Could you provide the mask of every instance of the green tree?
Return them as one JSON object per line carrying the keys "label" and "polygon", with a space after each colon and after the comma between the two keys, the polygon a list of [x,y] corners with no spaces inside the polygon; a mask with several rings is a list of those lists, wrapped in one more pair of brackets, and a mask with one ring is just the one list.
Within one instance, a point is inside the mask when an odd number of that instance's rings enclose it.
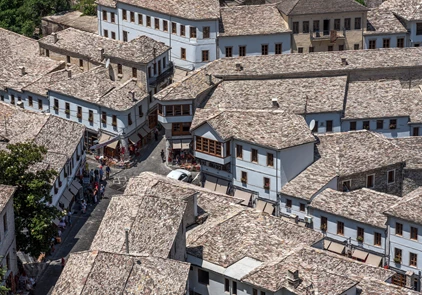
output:
{"label": "green tree", "polygon": [[365,6],[366,6],[365,0],[356,0],[357,2]]}
{"label": "green tree", "polygon": [[[10,289],[5,286],[4,283],[1,283],[0,286],[0,295],[5,295],[9,294]],[[7,272],[7,269],[5,267],[1,267],[3,268],[0,268],[0,277],[4,278]]]}
{"label": "green tree", "polygon": [[74,9],[77,10],[81,11],[84,15],[90,15],[95,16],[97,13],[97,8],[95,2],[95,0],[81,0],[75,5]]}
{"label": "green tree", "polygon": [[60,213],[57,208],[48,206],[46,202],[51,202],[51,198],[50,193],[52,186],[51,182],[57,174],[54,170],[46,169],[32,169],[36,164],[41,162],[47,151],[44,147],[35,145],[31,143],[20,143],[7,145],[7,150],[0,151],[0,184],[11,185],[17,187],[14,197],[15,220],[17,245],[18,249],[37,257],[43,252],[46,252],[49,248],[51,238],[55,233],[51,223]]}

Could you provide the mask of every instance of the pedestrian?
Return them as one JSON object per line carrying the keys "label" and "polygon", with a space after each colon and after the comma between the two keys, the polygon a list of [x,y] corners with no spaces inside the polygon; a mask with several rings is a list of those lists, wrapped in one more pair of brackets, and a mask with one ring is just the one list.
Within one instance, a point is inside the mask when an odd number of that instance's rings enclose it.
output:
{"label": "pedestrian", "polygon": [[90,182],[92,182],[94,178],[94,171],[95,170],[91,169],[89,174],[90,176]]}
{"label": "pedestrian", "polygon": [[61,264],[62,268],[64,268],[66,263],[65,259],[63,256],[61,259]]}
{"label": "pedestrian", "polygon": [[89,172],[89,166],[88,162],[85,162],[85,171],[88,172]]}
{"label": "pedestrian", "polygon": [[70,211],[67,213],[69,226],[73,225],[72,224],[72,219],[71,218],[72,212]]}
{"label": "pedestrian", "polygon": [[100,192],[100,198],[101,200],[104,196],[105,187],[102,183],[101,185]]}
{"label": "pedestrian", "polygon": [[110,178],[110,174],[111,170],[109,166],[106,166],[106,179],[108,180]]}
{"label": "pedestrian", "polygon": [[104,171],[103,170],[101,165],[100,168],[99,172],[100,178],[100,182],[102,182],[103,178]]}
{"label": "pedestrian", "polygon": [[84,200],[81,205],[82,207],[82,213],[85,214],[86,213],[86,209],[87,205],[85,200]]}
{"label": "pedestrian", "polygon": [[163,149],[162,148],[161,153],[162,162],[165,162],[165,154]]}
{"label": "pedestrian", "polygon": [[154,131],[155,140],[158,141],[158,130],[156,127]]}

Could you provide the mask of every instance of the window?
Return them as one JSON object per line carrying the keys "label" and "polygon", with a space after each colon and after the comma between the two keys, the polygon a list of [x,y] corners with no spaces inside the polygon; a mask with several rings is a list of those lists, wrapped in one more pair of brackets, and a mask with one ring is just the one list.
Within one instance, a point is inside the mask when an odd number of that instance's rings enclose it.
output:
{"label": "window", "polygon": [[131,113],[129,113],[128,116],[128,125],[131,126],[133,124],[131,116]]}
{"label": "window", "polygon": [[81,120],[82,116],[82,107],[78,106],[77,109],[77,118],[80,118]]}
{"label": "window", "polygon": [[91,110],[89,110],[89,114],[88,121],[92,123],[93,121],[93,111]]}
{"label": "window", "polygon": [[377,120],[377,125],[376,129],[383,129],[384,126],[382,125],[384,125],[384,121],[382,120]]}
{"label": "window", "polygon": [[377,232],[375,232],[374,235],[374,245],[379,246],[381,246],[381,234]]}
{"label": "window", "polygon": [[143,115],[143,109],[141,104],[139,107],[138,105],[138,111],[139,117],[142,117]]}
{"label": "window", "polygon": [[84,61],[81,59],[79,59],[79,67],[83,68],[84,64]]}
{"label": "window", "polygon": [[395,181],[395,170],[391,170],[387,172],[387,177],[388,183],[394,183]]}
{"label": "window", "polygon": [[383,38],[383,48],[390,48],[390,39],[389,38],[385,38],[384,40]]}
{"label": "window", "polygon": [[413,253],[410,252],[409,255],[410,253],[409,265],[412,266],[416,267],[417,265],[417,254]]}
{"label": "window", "polygon": [[6,264],[7,270],[10,270],[10,256],[8,253],[6,256]]}
{"label": "window", "polygon": [[209,285],[209,274],[208,272],[201,269],[198,269],[198,281],[200,284]]}
{"label": "window", "polygon": [[302,32],[305,33],[309,33],[309,21],[303,21],[302,26]]}
{"label": "window", "polygon": [[243,171],[241,171],[241,182],[243,183],[247,183],[247,172]]}
{"label": "window", "polygon": [[327,217],[321,216],[321,224],[320,229],[324,231],[326,231],[328,226],[328,221]]}
{"label": "window", "polygon": [[370,130],[370,122],[368,121],[363,121],[363,129]]}
{"label": "window", "polygon": [[185,36],[186,35],[185,26],[186,25],[180,25],[180,34],[181,36]]}
{"label": "window", "polygon": [[190,26],[190,38],[196,38],[197,36],[196,31],[196,27]]}
{"label": "window", "polygon": [[399,48],[403,48],[404,46],[404,38],[397,38],[397,47]]}
{"label": "window", "polygon": [[57,113],[59,110],[59,103],[58,99],[54,99],[54,109]]}
{"label": "window", "polygon": [[42,100],[40,99],[38,99],[38,109],[41,110],[43,109],[42,102]]}
{"label": "window", "polygon": [[132,76],[133,78],[137,78],[137,68],[132,68]]}
{"label": "window", "polygon": [[414,240],[418,240],[418,228],[412,227],[411,228],[410,235],[410,239]]}
{"label": "window", "polygon": [[412,135],[415,136],[419,136],[419,127],[415,127],[414,126]]}
{"label": "window", "polygon": [[267,153],[267,166],[273,167],[274,165],[274,155],[271,153]]}
{"label": "window", "polygon": [[152,77],[152,73],[150,65],[148,68],[148,78],[151,78]]}
{"label": "window", "polygon": [[162,69],[165,69],[166,67],[166,57],[163,57],[162,62]]}
{"label": "window", "polygon": [[319,122],[317,121],[315,121],[315,124],[312,130],[312,132],[317,133],[318,132],[318,128]]}
{"label": "window", "polygon": [[403,224],[396,222],[395,230],[395,234],[399,236],[402,236],[403,230]]}
{"label": "window", "polygon": [[293,22],[293,34],[298,34],[299,32],[299,22]]}
{"label": "window", "polygon": [[251,152],[251,162],[258,162],[258,150],[254,149],[252,149]]}
{"label": "window", "polygon": [[337,223],[337,234],[340,235],[344,235],[344,223],[339,221]]}
{"label": "window", "polygon": [[389,129],[396,129],[397,127],[397,121],[396,119],[392,119],[390,120]]}
{"label": "window", "polygon": [[113,23],[115,23],[115,13],[111,12],[110,11],[111,21]]}
{"label": "window", "polygon": [[122,12],[122,16],[123,20],[127,20],[127,11],[123,9]]}
{"label": "window", "polygon": [[230,283],[229,279],[225,279],[224,290],[225,292],[229,293],[230,291]]}
{"label": "window", "polygon": [[103,10],[102,12],[102,16],[104,21],[108,21],[107,12],[108,11]]}
{"label": "window", "polygon": [[371,49],[376,49],[376,40],[369,40],[369,43],[368,48]]}
{"label": "window", "polygon": [[246,56],[246,46],[239,46],[239,56]]}
{"label": "window", "polygon": [[366,183],[366,187],[369,188],[373,188],[374,186],[374,176],[373,174],[371,175],[367,175]]}
{"label": "window", "polygon": [[[191,123],[187,122],[183,123],[173,123],[172,126],[172,135],[175,136],[186,135],[190,135],[190,129]],[[219,147],[217,147],[217,149],[213,146],[212,145],[212,150],[216,150],[217,150],[219,156],[221,155],[221,148]]]}
{"label": "window", "polygon": [[231,155],[231,149],[230,151],[231,147],[230,142],[226,142],[226,157]]}
{"label": "window", "polygon": [[356,130],[356,121],[352,121],[351,123],[350,121],[350,130],[352,131]]}
{"label": "window", "polygon": [[163,30],[164,32],[168,32],[168,21],[164,20],[163,21]]}
{"label": "window", "polygon": [[46,56],[49,57],[49,50],[46,49],[45,52]]}
{"label": "window", "polygon": [[252,295],[258,295],[258,290],[257,289],[253,289]]}
{"label": "window", "polygon": [[210,38],[210,27],[206,26],[207,27],[203,27],[203,39]]}
{"label": "window", "polygon": [[203,50],[202,53],[202,61],[205,62],[209,61],[209,51],[207,50]]}
{"label": "window", "polygon": [[303,47],[299,47],[298,49],[298,53],[303,53]]}
{"label": "window", "polygon": [[147,27],[151,27],[151,17],[150,16],[146,16],[146,25]]}
{"label": "window", "polygon": [[70,104],[66,102],[65,105],[65,112],[66,114],[70,114]]}
{"label": "window", "polygon": [[313,31],[315,32],[319,32],[320,27],[319,23],[320,24],[319,20],[314,20],[313,23]]}
{"label": "window", "polygon": [[290,199],[286,199],[286,206],[287,208],[291,208],[292,206],[292,200]]}
{"label": "window", "polygon": [[118,74],[121,75],[123,74],[122,65],[120,64],[116,65],[118,66]]}
{"label": "window", "polygon": [[402,250],[397,248],[395,248],[395,253],[394,260],[399,263],[401,262],[402,256]]}
{"label": "window", "polygon": [[116,33],[115,32],[111,32],[111,37],[114,41],[116,38]]}
{"label": "window", "polygon": [[357,240],[360,242],[364,242],[364,229],[360,227],[358,227],[357,230]]}
{"label": "window", "polygon": [[243,149],[241,145],[236,145],[236,157],[239,158],[243,158]]}
{"label": "window", "polygon": [[6,234],[8,230],[8,223],[7,214],[6,212],[3,216],[3,220],[4,234]]}
{"label": "window", "polygon": [[31,107],[33,107],[33,100],[32,96],[28,96],[28,105]]}
{"label": "window", "polygon": [[341,51],[344,51],[344,45],[339,45],[338,47],[340,48],[337,50]]}
{"label": "window", "polygon": [[344,29],[346,30],[350,30],[351,28],[351,19],[349,18],[345,18],[344,21]]}
{"label": "window", "polygon": [[314,47],[309,47],[309,53],[315,52],[313,51],[315,50]]}
{"label": "window", "polygon": [[160,20],[158,18],[154,18],[154,28],[158,30],[160,29]]}
{"label": "window", "polygon": [[328,46],[328,51],[333,51],[333,46],[331,45]]}
{"label": "window", "polygon": [[138,14],[138,23],[139,25],[143,25],[143,15],[142,14]]}
{"label": "window", "polygon": [[304,203],[300,203],[300,211],[305,212],[305,204]]}
{"label": "window", "polygon": [[117,124],[117,117],[118,116],[114,115],[112,117],[112,126],[115,126],[116,128]]}
{"label": "window", "polygon": [[334,30],[339,31],[341,30],[340,19],[335,19],[334,22]]}
{"label": "window", "polygon": [[416,35],[422,35],[422,23],[417,23],[416,26]]}
{"label": "window", "polygon": [[182,115],[190,115],[190,105],[182,105]]}
{"label": "window", "polygon": [[233,281],[232,282],[232,295],[237,295],[237,282]]}
{"label": "window", "polygon": [[181,48],[181,58],[182,60],[186,60],[186,49],[185,48]]}
{"label": "window", "polygon": [[221,149],[221,144],[220,142],[201,137],[197,136],[196,137],[196,151],[197,151],[220,157],[222,156]]}
{"label": "window", "polygon": [[225,47],[225,56],[228,57],[232,57],[232,47]]}
{"label": "window", "polygon": [[106,112],[102,112],[102,123],[106,124],[107,122],[107,113]]}
{"label": "window", "polygon": [[130,22],[136,23],[135,22],[135,13],[134,12],[130,12]]}
{"label": "window", "polygon": [[123,31],[123,41],[126,42],[128,41],[128,32],[127,31]]}
{"label": "window", "polygon": [[361,18],[359,17],[360,18],[355,18],[355,22],[354,26],[355,30],[360,30],[361,28]]}
{"label": "window", "polygon": [[[108,30],[104,30],[104,35],[103,33],[104,37],[108,38]],[[68,61],[68,63],[69,63],[69,62]]]}
{"label": "window", "polygon": [[331,120],[327,120],[326,123],[326,132],[332,132],[333,130],[333,121]]}
{"label": "window", "polygon": [[264,189],[268,189],[266,190],[270,189],[270,179],[266,177],[263,178],[263,183]]}
{"label": "window", "polygon": [[268,55],[268,46],[267,44],[263,44],[262,46],[261,44],[261,51],[262,55]]}
{"label": "window", "polygon": [[280,43],[276,44],[275,45],[275,54],[282,54],[282,44]]}
{"label": "window", "polygon": [[153,72],[154,76],[157,75],[157,65],[154,61],[153,68]]}
{"label": "window", "polygon": [[343,181],[342,185],[343,189],[343,192],[347,192],[350,191],[351,187],[351,180],[346,180],[348,181]]}
{"label": "window", "polygon": [[4,95],[0,95],[1,101],[2,101],[6,100],[4,99]]}
{"label": "window", "polygon": [[359,50],[360,49],[360,45],[358,44],[354,44],[354,50]]}

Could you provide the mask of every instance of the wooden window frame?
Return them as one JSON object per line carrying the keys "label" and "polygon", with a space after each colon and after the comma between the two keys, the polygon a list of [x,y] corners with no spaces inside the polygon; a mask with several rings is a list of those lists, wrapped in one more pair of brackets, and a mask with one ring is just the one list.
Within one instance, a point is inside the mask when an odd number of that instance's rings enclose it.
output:
{"label": "wooden window frame", "polygon": [[196,151],[213,156],[217,157],[222,158],[222,143],[217,141],[202,137],[198,136],[196,136],[196,142],[195,151]]}
{"label": "wooden window frame", "polygon": [[299,34],[299,22],[293,22],[292,25],[292,30],[293,34]]}
{"label": "wooden window frame", "polygon": [[225,278],[224,289],[224,290],[226,293],[230,293],[230,283],[229,279]]}
{"label": "wooden window frame", "polygon": [[282,54],[282,43],[276,43],[275,46],[275,53],[276,55],[281,54]]}
{"label": "wooden window frame", "polygon": [[102,17],[103,21],[108,21],[108,17],[107,12],[108,11],[104,10],[102,12]]}
{"label": "wooden window frame", "polygon": [[[370,174],[366,176],[366,188],[374,188],[375,186],[375,174]],[[372,184],[373,185],[369,186],[369,181],[368,181],[371,176],[372,178]]]}
{"label": "wooden window frame", "polygon": [[418,228],[411,226],[410,233],[410,239],[416,241],[418,240]]}
{"label": "wooden window frame", "polygon": [[65,103],[65,114],[70,115],[70,103],[66,102]]}
{"label": "wooden window frame", "polygon": [[310,21],[303,21],[302,24],[302,33],[304,34],[308,34],[310,29],[309,22]]}
{"label": "wooden window frame", "polygon": [[375,232],[374,233],[374,245],[377,246],[381,246],[382,242],[382,237],[381,233]]}
{"label": "wooden window frame", "polygon": [[[204,285],[209,285],[209,272],[202,269],[198,268],[198,283]],[[204,276],[206,277],[203,277]]]}
{"label": "wooden window frame", "polygon": [[122,18],[123,20],[127,20],[127,10],[123,9],[122,12]]}
{"label": "wooden window frame", "polygon": [[130,22],[135,23],[135,14],[132,10],[130,13]]}
{"label": "wooden window frame", "polygon": [[132,70],[132,78],[133,78],[137,79],[137,75],[138,77],[137,72],[137,68],[133,67]]}
{"label": "wooden window frame", "polygon": [[391,39],[389,38],[383,38],[383,48],[390,48],[391,46]]}
{"label": "wooden window frame", "polygon": [[146,27],[151,27],[151,16],[146,16]]}
{"label": "wooden window frame", "polygon": [[351,30],[351,18],[345,18],[344,21],[344,30]]}
{"label": "wooden window frame", "polygon": [[362,28],[362,18],[360,17],[356,17],[354,20],[354,29],[357,30],[361,30]]}
{"label": "wooden window frame", "polygon": [[290,199],[286,199],[286,208],[292,208],[292,200]]}
{"label": "wooden window frame", "polygon": [[89,110],[88,115],[88,121],[91,123],[93,123],[94,119],[93,112],[92,110]]}
{"label": "wooden window frame", "polygon": [[368,49],[376,49],[376,40],[369,40],[368,43]]}
{"label": "wooden window frame", "polygon": [[242,145],[238,145],[237,143],[236,148],[236,158],[243,159],[243,147]]}
{"label": "wooden window frame", "polygon": [[337,222],[337,235],[344,236],[344,222],[338,221]]}
{"label": "wooden window frame", "polygon": [[403,236],[403,225],[402,223],[396,222],[395,227],[395,235],[399,236]]}
{"label": "wooden window frame", "polygon": [[360,227],[357,227],[357,233],[356,240],[359,242],[364,242],[364,234],[365,236],[364,228]]}
{"label": "wooden window frame", "polygon": [[350,179],[348,180],[346,180],[342,181],[342,187],[343,191],[345,191],[344,188],[345,184],[348,183],[349,183],[349,187],[346,186],[349,191],[351,190],[352,182],[352,180]]}
{"label": "wooden window frame", "polygon": [[267,153],[267,166],[272,167],[274,167],[274,154],[272,153]]}
{"label": "wooden window frame", "polygon": [[[326,132],[333,132],[333,120],[327,120],[326,123]],[[328,126],[329,127],[330,124],[330,130],[329,130]]]}
{"label": "wooden window frame", "polygon": [[300,203],[299,206],[300,204],[299,209],[300,212],[305,212],[306,210],[306,204],[304,203]]}
{"label": "wooden window frame", "polygon": [[143,14],[139,14],[138,12],[138,25],[143,25]]}
{"label": "wooden window frame", "polygon": [[181,58],[182,60],[186,60],[186,48],[181,48]]}
{"label": "wooden window frame", "polygon": [[[395,183],[396,177],[396,170],[394,169],[392,170],[387,171],[387,184],[391,184]],[[390,175],[391,171],[393,176],[391,182],[390,179]]]}
{"label": "wooden window frame", "polygon": [[404,48],[404,38],[397,38],[397,48]]}
{"label": "wooden window frame", "polygon": [[163,20],[163,30],[164,32],[168,32],[168,21],[167,20]]}
{"label": "wooden window frame", "polygon": [[357,130],[357,122],[355,121],[350,121],[349,126],[350,131],[353,131]]}
{"label": "wooden window frame", "polygon": [[110,13],[110,21],[111,23],[115,23],[115,13],[111,12]]}
{"label": "wooden window frame", "polygon": [[258,150],[253,148],[251,150],[251,162],[258,163]]}
{"label": "wooden window frame", "polygon": [[180,36],[181,36],[185,37],[186,35],[186,29],[185,25],[180,24]]}
{"label": "wooden window frame", "polygon": [[133,123],[132,117],[130,112],[128,115],[128,126],[131,126]]}
{"label": "wooden window frame", "polygon": [[246,56],[246,46],[239,46],[239,56]]}
{"label": "wooden window frame", "polygon": [[172,34],[177,34],[177,23],[173,22],[171,23],[172,29]]}
{"label": "wooden window frame", "polygon": [[323,231],[327,231],[328,225],[328,218],[324,216],[321,216],[320,229]]}
{"label": "wooden window frame", "polygon": [[33,107],[33,100],[32,96],[28,96],[28,105],[31,107]]}
{"label": "wooden window frame", "polygon": [[208,26],[204,26],[203,29],[203,39],[209,39],[210,37],[210,27]]}
{"label": "wooden window frame", "polygon": [[118,116],[114,115],[112,117],[112,126],[117,127],[117,117]]}
{"label": "wooden window frame", "polygon": [[123,69],[122,64],[117,64],[118,71],[118,75],[123,75]]}
{"label": "wooden window frame", "polygon": [[43,109],[43,104],[41,99],[38,99],[38,109],[41,110]]}
{"label": "wooden window frame", "polygon": [[78,119],[82,119],[82,107],[78,106],[77,109],[77,117]]}
{"label": "wooden window frame", "polygon": [[402,258],[402,249],[396,248],[394,248],[394,258],[395,262],[396,260],[400,261],[401,264]]}
{"label": "wooden window frame", "polygon": [[209,50],[202,50],[202,62],[208,62],[209,60]]}
{"label": "wooden window frame", "polygon": [[155,17],[154,20],[154,27],[156,30],[160,30],[160,19]]}
{"label": "wooden window frame", "polygon": [[114,41],[116,38],[116,33],[115,32],[111,32],[111,37]]}
{"label": "wooden window frame", "polygon": [[261,55],[267,55],[269,54],[268,45],[269,44],[261,44]]}
{"label": "wooden window frame", "polygon": [[341,30],[341,19],[334,19],[334,30],[339,31]]}
{"label": "wooden window frame", "polygon": [[233,57],[233,48],[232,46],[229,46],[225,47],[225,57]]}
{"label": "wooden window frame", "polygon": [[389,122],[389,129],[392,130],[396,130],[397,128],[397,119],[390,119]]}
{"label": "wooden window frame", "polygon": [[263,177],[263,188],[267,190],[271,189],[270,188],[271,183],[269,182],[271,182],[270,178],[266,177]]}
{"label": "wooden window frame", "polygon": [[248,181],[248,175],[246,171],[241,171],[241,178],[240,180],[241,182],[246,184]]}
{"label": "wooden window frame", "polygon": [[[367,121],[363,121],[362,125],[362,129],[366,130],[370,130],[370,121],[366,120]],[[367,126],[367,128],[364,127]]]}
{"label": "wooden window frame", "polygon": [[103,124],[106,124],[107,122],[107,113],[104,111],[103,110],[101,117],[102,115],[102,119],[101,120]]}
{"label": "wooden window frame", "polygon": [[377,130],[384,129],[384,120],[377,120],[376,123],[377,124],[376,128]]}
{"label": "wooden window frame", "polygon": [[190,38],[194,39],[198,38],[197,37],[196,27],[192,26],[190,26],[189,29],[190,34]]}
{"label": "wooden window frame", "polygon": [[409,252],[409,266],[413,267],[417,267],[417,256],[419,256],[415,253]]}

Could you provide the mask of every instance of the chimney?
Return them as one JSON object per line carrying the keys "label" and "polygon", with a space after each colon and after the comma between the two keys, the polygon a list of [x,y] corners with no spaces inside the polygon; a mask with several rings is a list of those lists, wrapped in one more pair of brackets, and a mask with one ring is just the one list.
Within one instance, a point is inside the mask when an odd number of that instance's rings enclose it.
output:
{"label": "chimney", "polygon": [[240,63],[236,63],[236,71],[241,71],[242,69],[242,65]]}
{"label": "chimney", "polygon": [[99,56],[101,62],[104,58],[104,48],[98,48]]}
{"label": "chimney", "polygon": [[126,253],[129,254],[129,228],[125,228],[125,239],[126,249]]}
{"label": "chimney", "polygon": [[211,86],[213,84],[212,81],[212,75],[208,74],[206,74],[206,77],[207,81],[206,79],[207,84]]}
{"label": "chimney", "polygon": [[132,91],[129,91],[130,96],[131,94],[132,100],[132,101],[136,101],[135,95],[135,91],[134,90],[130,90]]}
{"label": "chimney", "polygon": [[53,43],[56,43],[58,41],[58,37],[56,33],[52,33],[51,35],[53,36]]}
{"label": "chimney", "polygon": [[71,78],[72,77],[72,73],[70,69],[67,70],[68,78]]}
{"label": "chimney", "polygon": [[299,271],[298,270],[294,271],[288,270],[287,277],[289,287],[296,289],[300,283],[299,275]]}
{"label": "chimney", "polygon": [[341,60],[342,65],[344,66],[348,65],[347,59],[344,57],[342,57]]}
{"label": "chimney", "polygon": [[279,108],[279,106],[278,99],[276,98],[272,98],[272,107],[275,108]]}
{"label": "chimney", "polygon": [[19,68],[21,72],[21,76],[24,76],[26,74],[25,69],[25,68],[26,67],[22,66]]}

